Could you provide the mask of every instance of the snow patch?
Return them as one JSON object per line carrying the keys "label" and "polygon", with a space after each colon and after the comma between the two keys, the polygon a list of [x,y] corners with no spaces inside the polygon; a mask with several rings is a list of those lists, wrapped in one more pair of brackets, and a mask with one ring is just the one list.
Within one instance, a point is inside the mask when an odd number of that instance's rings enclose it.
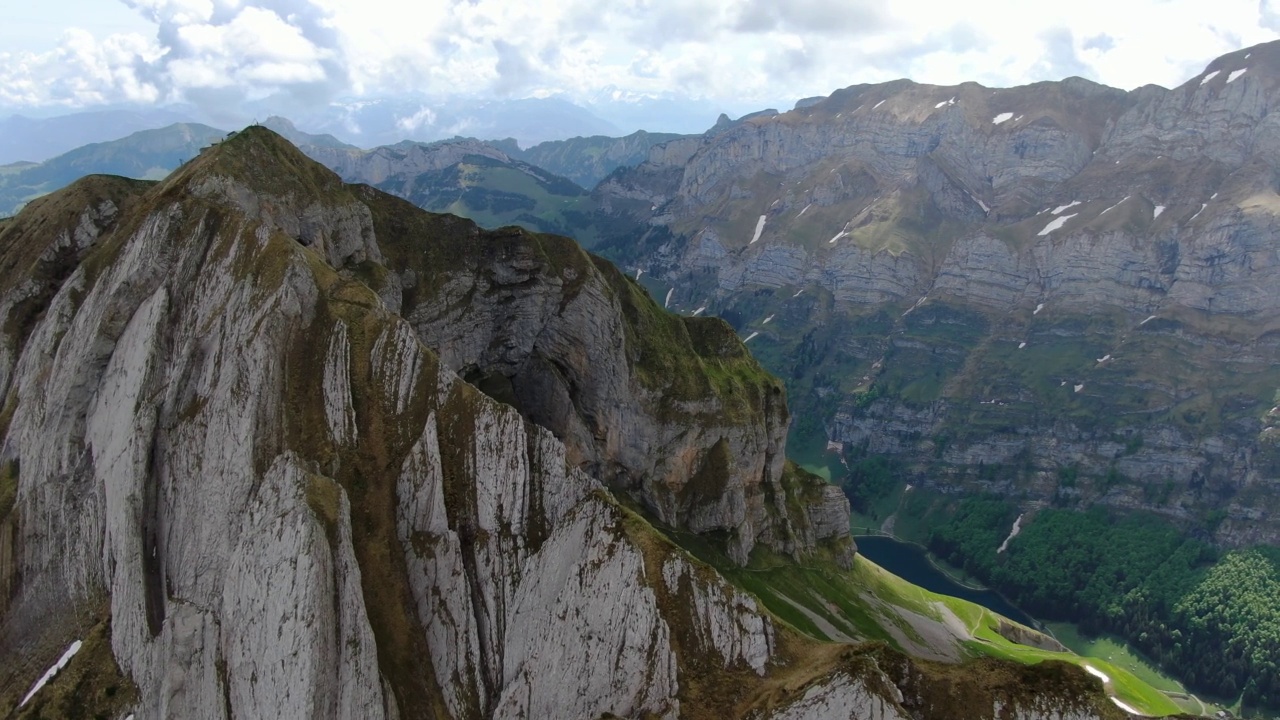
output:
{"label": "snow patch", "polygon": [[1220,70],[1216,70],[1206,74],[1199,84],[1202,86],[1207,83],[1220,74]]}
{"label": "snow patch", "polygon": [[1154,207],[1153,219],[1158,218],[1163,212],[1167,207],[1162,205],[1158,205]]}
{"label": "snow patch", "polygon": [[1075,393],[1079,393],[1084,389],[1085,385],[1083,384],[1075,384],[1074,387],[1074,391]]}
{"label": "snow patch", "polygon": [[794,300],[794,298],[799,297],[802,292],[803,292],[803,288],[800,289],[792,296]]}
{"label": "snow patch", "polygon": [[637,269],[635,279],[638,281],[643,273],[643,269]]}
{"label": "snow patch", "polygon": [[1140,322],[1140,325],[1144,325],[1148,322],[1152,320],[1156,319],[1157,315],[1152,315]]}
{"label": "snow patch", "polygon": [[1058,206],[1051,211],[1051,214],[1058,215],[1065,210],[1070,208],[1081,204],[1081,201],[1075,200],[1069,203],[1064,205]]}
{"label": "snow patch", "polygon": [[885,102],[885,100],[881,100],[873,106],[873,110],[877,108]]}
{"label": "snow patch", "polygon": [[1111,206],[1102,211],[1099,215],[1099,217],[1114,209],[1122,204],[1126,201],[1132,196],[1126,195],[1122,200]]}
{"label": "snow patch", "polygon": [[997,115],[993,118],[992,123],[998,125],[1009,120],[1013,118],[1013,113],[1009,112],[1005,112]]}
{"label": "snow patch", "polygon": [[706,310],[706,306],[703,306],[698,308],[694,311],[692,315],[696,317]]}
{"label": "snow patch", "polygon": [[1125,703],[1114,696],[1110,696],[1109,699],[1118,707],[1131,715],[1144,716],[1144,715],[1134,708]]}
{"label": "snow patch", "polygon": [[768,215],[760,215],[760,219],[755,221],[755,233],[751,238],[751,242],[748,242],[748,245],[755,245],[755,241],[760,240],[760,233],[764,232],[764,222],[769,219]]}
{"label": "snow patch", "polygon": [[749,243],[752,244],[759,240],[766,223],[767,215],[761,215],[758,220],[755,229],[753,237]]}
{"label": "snow patch", "polygon": [[948,100],[940,102],[935,105],[935,109],[941,108],[945,106],[952,105],[955,103],[955,97],[953,97]]}
{"label": "snow patch", "polygon": [[1104,683],[1109,683],[1110,679],[1108,675],[1097,669],[1087,664],[1086,664],[1081,667],[1088,673],[1100,679]]}
{"label": "snow patch", "polygon": [[82,641],[77,640],[72,643],[55,664],[51,667],[38,679],[19,704],[19,708],[25,706],[32,697],[68,665],[73,656],[82,648]]}
{"label": "snow patch", "polygon": [[1024,342],[1020,342],[1018,346],[1018,349],[1024,349],[1027,344],[1024,340]]}
{"label": "snow patch", "polygon": [[1045,303],[1039,303],[1036,307],[1033,312],[1033,316],[1037,314],[1045,307]]}
{"label": "snow patch", "polygon": [[1098,358],[1097,361],[1099,363],[1104,363],[1112,359],[1112,354],[1105,354],[1102,358]]}
{"label": "snow patch", "polygon": [[775,316],[776,315],[771,315],[769,316],[763,320],[762,324],[767,324],[773,320]]}
{"label": "snow patch", "polygon": [[812,202],[804,207],[797,216],[797,218],[798,218],[804,214],[812,205]]}
{"label": "snow patch", "polygon": [[1025,115],[1018,115],[1018,116],[1014,118],[1013,122],[1017,122],[1021,120],[1024,116]]}
{"label": "snow patch", "polygon": [[1246,72],[1248,68],[1242,68],[1244,69],[1237,70],[1230,73],[1228,77],[1227,83],[1232,82],[1241,76]]}
{"label": "snow patch", "polygon": [[837,234],[829,240],[829,244],[834,244],[835,242],[846,234],[843,230]]}
{"label": "snow patch", "polygon": [[759,332],[752,332],[748,337],[743,340],[744,345],[747,341],[748,342],[759,335]]}
{"label": "snow patch", "polygon": [[674,292],[674,287],[671,287],[666,295],[664,302],[664,309],[669,308],[671,299]]}
{"label": "snow patch", "polygon": [[1193,220],[1207,208],[1207,203],[1203,203],[1201,207],[1188,221],[1189,222]]}
{"label": "snow patch", "polygon": [[998,548],[997,552],[998,554],[1002,553],[1007,549],[1009,542],[1013,539],[1020,533],[1022,520],[1025,514],[1021,514],[1015,519],[1010,533]]}
{"label": "snow patch", "polygon": [[1072,213],[1074,214],[1060,216],[1048,223],[1038,234],[1040,236],[1045,236],[1052,232],[1061,228],[1069,220],[1078,214]]}

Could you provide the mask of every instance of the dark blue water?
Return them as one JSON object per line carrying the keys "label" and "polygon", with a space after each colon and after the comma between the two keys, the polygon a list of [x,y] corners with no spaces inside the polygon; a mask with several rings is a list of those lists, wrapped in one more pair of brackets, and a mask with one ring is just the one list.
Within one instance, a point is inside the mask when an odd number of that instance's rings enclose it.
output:
{"label": "dark blue water", "polygon": [[1034,620],[995,592],[988,590],[975,590],[957,583],[934,566],[927,558],[924,550],[918,546],[879,536],[856,536],[856,541],[859,553],[873,562],[907,581],[933,592],[960,598],[975,603],[1015,621],[1031,627],[1039,626]]}

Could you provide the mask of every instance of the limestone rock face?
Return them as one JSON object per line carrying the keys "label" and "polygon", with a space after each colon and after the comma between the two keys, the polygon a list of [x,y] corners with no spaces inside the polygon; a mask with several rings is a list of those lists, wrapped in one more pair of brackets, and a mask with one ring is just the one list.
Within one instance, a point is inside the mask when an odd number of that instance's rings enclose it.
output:
{"label": "limestone rock face", "polygon": [[[80,184],[0,229],[5,320],[0,342],[12,359],[1,429],[0,479],[16,492],[1,509],[0,699],[28,686],[53,649],[106,627],[107,649],[72,659],[110,684],[135,718],[330,717],[394,718],[657,717],[801,717],[827,711],[907,718],[902,695],[882,675],[852,671],[870,661],[845,659],[801,637],[623,505],[593,473],[606,464],[637,476],[619,491],[677,486],[653,497],[653,514],[687,529],[732,527],[744,538],[798,551],[847,532],[848,505],[779,461],[783,399],[719,320],[687,324],[667,315],[581,252],[566,263],[529,264],[527,249],[552,240],[479,234],[473,226],[416,212],[376,192],[334,184],[267,130],[245,130],[156,187]],[[587,435],[522,401],[525,373],[557,385]],[[599,396],[623,401],[617,418],[637,424],[637,438],[597,436],[587,420],[610,407],[580,390],[594,383]],[[473,296],[474,311],[453,310],[481,339],[451,330],[425,309],[448,306],[448,289]],[[660,332],[685,360],[662,366],[640,331]],[[625,453],[627,442],[689,456],[666,465]],[[446,237],[511,261],[477,264]],[[458,264],[414,264],[399,237],[421,255],[447,254]],[[789,691],[776,676],[795,668],[809,674],[804,687]],[[598,353],[592,362],[557,353],[578,342]],[[483,371],[475,386],[461,379],[449,363]],[[592,331],[626,337],[620,356]],[[532,382],[534,399],[552,401],[556,394]],[[383,299],[389,282],[402,293],[395,304]],[[546,376],[529,359],[559,368]],[[253,196],[255,182],[278,192]],[[695,425],[719,413],[730,420]],[[665,427],[684,419],[683,435]]]}
{"label": "limestone rock face", "polygon": [[810,478],[787,486],[785,448],[788,417],[782,385],[765,374],[736,341],[729,328],[717,319],[682,319],[657,311],[639,286],[609,266],[586,255],[568,240],[507,228],[490,234],[486,243],[458,242],[439,258],[395,252],[388,284],[413,285],[400,310],[424,344],[437,350],[443,363],[551,432],[566,445],[570,462],[610,487],[631,495],[664,524],[702,534],[725,532],[727,554],[743,564],[758,541],[790,554],[803,555],[824,539],[847,543],[846,505],[836,494],[820,494],[822,524],[789,510],[786,498],[821,482]]}
{"label": "limestone rock face", "polygon": [[828,718],[844,720],[904,720],[910,716],[895,703],[871,691],[863,680],[855,678],[845,673],[835,673],[822,682],[810,686],[803,695],[790,705],[765,716],[773,720],[806,720],[810,718]]}
{"label": "limestone rock face", "polygon": [[[125,679],[137,688],[137,717],[478,717],[679,715],[682,678],[691,666],[763,675],[776,657],[773,621],[750,599],[666,544],[571,461],[556,437],[463,382],[367,287],[341,277],[330,263],[359,264],[378,256],[367,206],[348,200],[314,214],[313,243],[299,242],[298,227],[316,201],[296,194],[252,200],[244,180],[218,173],[229,162],[276,147],[266,131],[255,131],[194,162],[168,182],[124,203],[101,197],[66,216],[65,231],[40,234],[6,226],[4,247],[44,242],[34,253],[37,272],[63,273],[40,316],[27,325],[9,321],[3,343],[11,358],[3,459],[17,474],[17,499],[3,521],[17,537],[4,568],[7,603],[0,617],[4,652],[63,639],[76,628],[50,620],[63,608],[107,598],[112,652]],[[7,317],[42,290],[17,280],[6,296]],[[53,267],[66,252],[86,259],[68,272]],[[673,624],[690,636],[673,641]]]}

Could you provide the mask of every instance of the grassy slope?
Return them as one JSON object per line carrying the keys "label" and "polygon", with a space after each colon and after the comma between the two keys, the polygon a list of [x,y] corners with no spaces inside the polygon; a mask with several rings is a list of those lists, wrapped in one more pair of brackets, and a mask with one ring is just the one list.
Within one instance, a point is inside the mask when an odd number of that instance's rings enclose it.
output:
{"label": "grassy slope", "polygon": [[[943,623],[942,606],[963,622],[970,636],[960,642],[962,654],[972,659],[988,657],[1035,665],[1050,659],[1094,667],[1112,678],[1112,694],[1143,713],[1159,716],[1177,714],[1184,710],[1156,688],[1123,665],[1096,656],[1047,651],[1011,642],[995,631],[1002,617],[973,603],[924,590],[901,579],[859,555],[852,570],[843,571],[817,557],[810,566],[799,566],[758,550],[747,568],[739,568],[695,537],[680,533],[669,533],[696,556],[713,566],[734,583],[755,595],[778,618],[796,630],[816,639],[829,639],[812,615],[820,616],[826,624],[857,640],[879,640],[905,651],[894,635],[901,634],[918,641],[924,640],[900,610],[906,610]],[[806,610],[797,609],[793,603],[800,603]]]}
{"label": "grassy slope", "polygon": [[[498,227],[511,224],[518,224],[538,230],[551,229],[567,229],[568,225],[563,216],[564,210],[576,210],[586,196],[585,191],[567,193],[561,188],[541,181],[537,178],[514,167],[464,163],[459,166],[463,196],[445,206],[431,209],[467,217],[486,227]],[[527,200],[529,207],[522,204],[519,209],[509,210],[490,204],[477,207],[467,196],[466,189],[482,188],[490,192],[517,195]]]}
{"label": "grassy slope", "polygon": [[[20,710],[16,707],[34,684],[29,682],[15,683],[0,686],[0,708],[14,708],[8,717],[34,720],[58,718],[64,720],[92,720],[98,718],[119,717],[139,699],[137,689],[117,664],[111,648],[109,613],[105,607],[95,608],[96,622],[90,628],[73,634],[84,643],[64,669],[42,688]],[[67,647],[59,644],[43,646],[30,658],[25,658],[27,666],[17,674],[22,679],[38,677],[60,657]],[[35,667],[33,662],[37,656],[42,667]]]}
{"label": "grassy slope", "polygon": [[[423,209],[433,212],[448,213],[467,218],[488,229],[517,225],[533,231],[581,235],[590,233],[583,220],[591,202],[587,192],[570,181],[522,163],[509,164],[477,155],[465,158],[457,164],[436,172],[425,173],[411,179],[398,175],[378,185],[380,189],[399,194]],[[580,237],[587,246],[590,238]]]}
{"label": "grassy slope", "polygon": [[1076,627],[1068,623],[1049,623],[1048,627],[1056,638],[1075,653],[1087,657],[1104,658],[1114,666],[1126,670],[1153,688],[1162,692],[1180,707],[1186,713],[1198,715],[1211,715],[1228,707],[1204,702],[1190,693],[1181,683],[1164,674],[1152,663],[1122,639],[1112,635],[1107,635],[1091,638],[1080,633]]}

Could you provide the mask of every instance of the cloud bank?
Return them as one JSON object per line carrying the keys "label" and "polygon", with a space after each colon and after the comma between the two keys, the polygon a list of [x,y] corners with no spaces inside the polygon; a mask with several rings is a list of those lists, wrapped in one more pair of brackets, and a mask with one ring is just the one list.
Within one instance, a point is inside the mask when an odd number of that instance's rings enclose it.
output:
{"label": "cloud bank", "polygon": [[154,35],[102,33],[89,20],[66,31],[57,46],[34,52],[0,52],[0,106],[13,108],[191,101],[214,115],[265,99],[287,107],[324,105],[336,99],[412,94],[471,94],[504,98],[561,96],[580,102],[615,96],[677,96],[729,102],[738,107],[787,106],[798,97],[824,95],[847,85],[906,77],[944,85],[971,79],[997,87],[1077,75],[1126,89],[1150,82],[1171,86],[1183,82],[1216,55],[1279,36],[1280,10],[1271,0],[1079,0],[1060,7],[1006,0],[883,2],[876,0],[649,0],[565,0],[554,5],[501,0],[426,0],[410,5],[397,0],[121,0],[155,27]]}

